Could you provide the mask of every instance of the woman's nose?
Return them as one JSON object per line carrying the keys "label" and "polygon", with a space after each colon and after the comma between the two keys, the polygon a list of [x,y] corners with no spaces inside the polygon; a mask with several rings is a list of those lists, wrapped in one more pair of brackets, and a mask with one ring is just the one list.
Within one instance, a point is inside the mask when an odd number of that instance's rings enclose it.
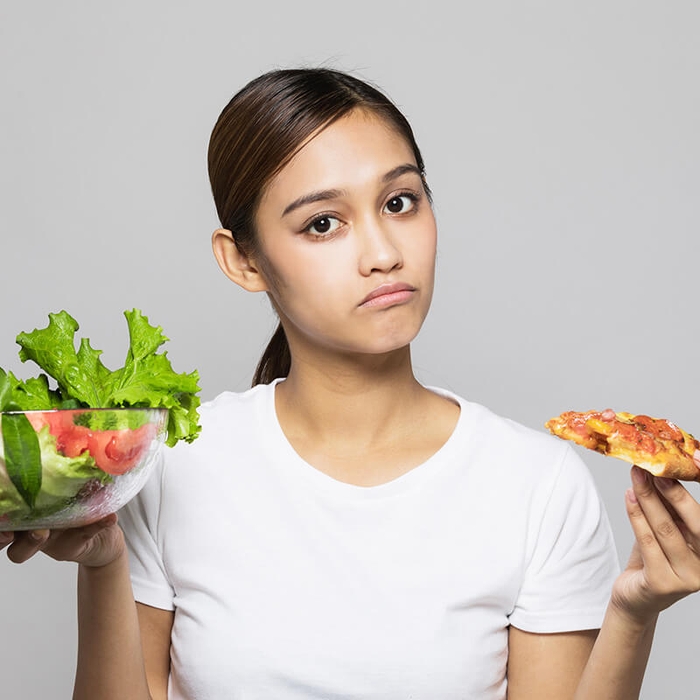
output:
{"label": "woman's nose", "polygon": [[387,272],[395,268],[400,268],[403,263],[401,252],[391,233],[390,225],[386,222],[373,218],[363,222],[357,231],[359,240],[359,265],[361,274],[367,276],[376,271]]}

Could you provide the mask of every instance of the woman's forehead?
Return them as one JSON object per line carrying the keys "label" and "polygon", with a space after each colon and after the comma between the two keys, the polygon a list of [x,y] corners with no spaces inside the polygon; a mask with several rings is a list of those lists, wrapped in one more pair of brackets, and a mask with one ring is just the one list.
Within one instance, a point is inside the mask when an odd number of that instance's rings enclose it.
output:
{"label": "woman's forehead", "polygon": [[270,203],[302,196],[305,192],[317,190],[346,190],[378,183],[386,174],[405,163],[416,164],[412,148],[403,136],[384,119],[364,110],[355,110],[315,132],[271,181],[266,189],[263,201]]}

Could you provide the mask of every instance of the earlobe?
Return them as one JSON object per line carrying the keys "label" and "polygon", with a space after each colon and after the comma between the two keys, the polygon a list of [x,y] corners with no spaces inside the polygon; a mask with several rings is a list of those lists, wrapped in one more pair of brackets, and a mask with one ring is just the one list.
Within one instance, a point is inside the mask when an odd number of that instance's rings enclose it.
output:
{"label": "earlobe", "polygon": [[255,292],[269,290],[261,273],[252,259],[242,252],[236,244],[231,231],[224,229],[217,229],[212,235],[212,248],[218,264],[226,276],[245,290]]}

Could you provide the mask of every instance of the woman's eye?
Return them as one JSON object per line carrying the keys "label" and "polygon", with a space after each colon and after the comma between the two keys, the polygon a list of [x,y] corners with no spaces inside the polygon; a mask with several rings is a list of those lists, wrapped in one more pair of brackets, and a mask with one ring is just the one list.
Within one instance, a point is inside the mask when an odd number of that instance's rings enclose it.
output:
{"label": "woman's eye", "polygon": [[331,234],[340,226],[340,222],[337,218],[329,216],[323,216],[314,220],[306,229],[306,231],[314,235],[321,236],[325,236]]}
{"label": "woman's eye", "polygon": [[388,213],[393,214],[405,213],[413,208],[416,202],[416,197],[408,194],[403,194],[391,198],[386,204],[384,208]]}

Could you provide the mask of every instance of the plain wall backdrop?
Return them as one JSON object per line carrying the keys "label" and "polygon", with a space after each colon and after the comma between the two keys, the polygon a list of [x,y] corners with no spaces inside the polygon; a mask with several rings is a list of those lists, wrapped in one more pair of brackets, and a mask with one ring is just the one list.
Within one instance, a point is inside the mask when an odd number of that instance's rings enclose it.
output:
{"label": "plain wall backdrop", "polygon": [[[698,237],[700,218],[700,6],[693,0],[630,0],[466,2],[314,2],[241,3],[232,1],[0,2],[0,365],[26,378],[36,369],[19,363],[15,335],[47,324],[49,312],[68,309],[111,367],[120,365],[127,341],[123,311],[137,306],[169,336],[169,357],[178,372],[199,368],[204,400],[224,389],[245,389],[275,320],[264,295],[248,295],[229,282],[215,265],[209,238],[217,223],[206,174],[206,147],[213,123],[229,98],[250,79],[271,68],[322,64],[350,71],[379,85],[397,102],[412,123],[425,158],[440,230],[437,286],[432,310],[413,350],[417,372],[425,383],[444,386],[534,428],[564,409],[612,408],[668,417],[692,432],[700,433],[698,339]],[[75,661],[75,566],[40,557],[19,567],[0,555],[0,664],[3,697],[37,700],[70,698]],[[642,698],[697,699],[700,596],[681,602],[661,617]],[[621,560],[625,562],[632,542],[622,497],[630,479],[626,463],[585,453],[613,523]]]}

